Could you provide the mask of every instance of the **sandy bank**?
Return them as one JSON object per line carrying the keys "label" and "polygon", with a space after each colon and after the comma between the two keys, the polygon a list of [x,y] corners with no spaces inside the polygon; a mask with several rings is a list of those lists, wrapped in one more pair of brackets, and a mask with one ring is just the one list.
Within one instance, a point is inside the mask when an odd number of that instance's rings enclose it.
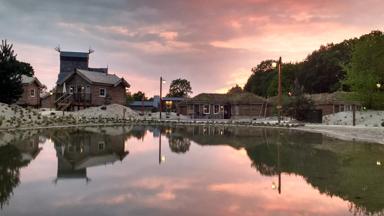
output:
{"label": "sandy bank", "polygon": [[354,141],[367,142],[384,144],[384,129],[376,127],[356,126],[355,127],[351,126],[326,125],[308,124],[303,127],[291,128],[294,130],[298,130],[312,132],[316,132],[321,133],[327,136],[343,140],[350,141]]}

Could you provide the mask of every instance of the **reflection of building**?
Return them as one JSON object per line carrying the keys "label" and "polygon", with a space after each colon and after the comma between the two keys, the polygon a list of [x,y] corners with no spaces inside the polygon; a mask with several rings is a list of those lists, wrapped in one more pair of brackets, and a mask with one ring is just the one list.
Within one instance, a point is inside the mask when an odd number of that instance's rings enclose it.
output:
{"label": "reflection of building", "polygon": [[20,168],[28,166],[31,161],[36,158],[40,151],[39,145],[39,141],[38,137],[33,135],[29,136],[23,137],[24,134],[19,134],[18,138],[12,139],[12,144],[2,145],[0,147],[0,209],[2,209],[4,205],[9,203],[9,199],[13,193],[13,189],[19,185],[20,181]]}
{"label": "reflection of building", "polygon": [[87,176],[87,168],[97,166],[111,164],[117,161],[122,161],[128,153],[125,149],[125,137],[122,135],[113,136],[99,133],[94,133],[86,131],[74,131],[62,136],[58,135],[53,136],[58,160],[58,169],[56,182],[61,179],[66,179],[77,178],[89,180]]}
{"label": "reflection of building", "polygon": [[39,140],[38,136],[34,136],[22,142],[20,142],[14,143],[14,146],[20,151],[22,159],[22,161],[27,162],[29,162],[35,159],[40,152],[42,148],[40,147],[39,146]]}

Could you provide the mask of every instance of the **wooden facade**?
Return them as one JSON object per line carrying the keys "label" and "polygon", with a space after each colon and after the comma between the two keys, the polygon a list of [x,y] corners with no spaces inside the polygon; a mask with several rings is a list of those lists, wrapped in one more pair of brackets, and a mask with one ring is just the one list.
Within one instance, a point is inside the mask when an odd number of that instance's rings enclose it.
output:
{"label": "wooden facade", "polygon": [[308,96],[314,103],[316,109],[322,110],[322,114],[325,115],[346,111],[353,111],[354,108],[357,111],[362,109],[362,107],[361,102],[348,99],[350,97],[348,97],[350,93],[344,92],[335,92],[333,93],[325,93],[308,95]]}
{"label": "wooden facade", "polygon": [[76,70],[65,78],[64,78],[62,82],[58,83],[56,89],[56,93],[55,104],[58,109],[63,110],[75,110],[82,109],[87,107],[104,105],[109,104],[117,104],[126,105],[126,89],[130,86],[123,78],[119,78],[115,75],[111,75],[103,73],[84,70]]}
{"label": "wooden facade", "polygon": [[195,97],[182,102],[178,105],[178,109],[181,114],[189,116],[196,119],[221,119],[242,118],[246,118],[251,117],[255,118],[263,116],[263,107],[266,106],[266,101],[262,98],[255,95],[251,93],[229,94],[207,94],[203,93],[205,94],[200,94]]}
{"label": "wooden facade", "polygon": [[39,80],[35,77],[30,77],[23,75],[22,78],[22,84],[23,92],[21,96],[16,103],[21,106],[28,107],[32,107],[36,108],[40,107],[41,104],[40,97],[41,92],[44,87]]}

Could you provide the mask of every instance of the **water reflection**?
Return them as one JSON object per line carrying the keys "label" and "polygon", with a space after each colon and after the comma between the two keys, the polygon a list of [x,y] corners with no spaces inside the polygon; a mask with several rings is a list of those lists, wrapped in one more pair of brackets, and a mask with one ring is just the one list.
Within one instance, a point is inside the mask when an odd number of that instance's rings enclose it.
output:
{"label": "water reflection", "polygon": [[201,145],[214,145],[227,144],[237,149],[244,148],[252,162],[252,166],[263,175],[270,176],[276,176],[278,183],[272,182],[272,188],[277,190],[281,194],[281,173],[296,174],[304,177],[306,181],[322,193],[331,196],[337,196],[343,199],[351,202],[350,206],[350,210],[354,215],[382,213],[384,206],[384,187],[382,187],[382,179],[384,179],[384,172],[381,166],[377,165],[377,161],[382,161],[384,158],[384,148],[382,145],[350,143],[327,138],[319,134],[284,130],[269,130],[263,129],[250,131],[251,129],[241,129],[206,127],[195,127],[191,128],[179,128],[177,132]]}
{"label": "water reflection", "polygon": [[[56,184],[59,180],[72,179],[74,178],[83,179],[88,183],[90,179],[87,175],[87,168],[97,166],[111,164],[124,159],[129,152],[125,148],[125,142],[127,138],[127,135],[109,135],[104,131],[97,133],[92,131],[80,130],[67,130],[65,131],[61,131],[57,133],[52,133],[51,138],[53,140],[58,162],[57,177],[54,181]],[[139,136],[134,132],[129,134],[135,137]]]}
{"label": "water reflection", "polygon": [[[90,199],[100,196],[100,204],[113,203],[135,202],[135,213],[158,214],[165,215],[183,211],[171,211],[175,205],[193,216],[197,208],[190,208],[185,206],[204,205],[208,200],[197,202],[204,197],[217,199],[216,195],[226,191],[228,196],[219,195],[221,202],[228,204],[230,210],[225,211],[213,203],[205,211],[218,215],[233,214],[242,215],[248,207],[238,203],[249,202],[260,202],[259,208],[267,208],[275,201],[275,205],[288,205],[285,199],[296,200],[295,196],[301,193],[309,194],[313,197],[304,196],[306,200],[324,200],[324,196],[328,197],[331,204],[333,196],[349,202],[349,212],[354,215],[381,214],[384,208],[384,190],[382,183],[384,171],[380,161],[384,161],[384,146],[380,145],[344,142],[324,137],[320,134],[283,130],[256,128],[242,128],[203,126],[156,127],[152,126],[131,126],[127,127],[108,127],[73,129],[57,129],[10,134],[0,134],[2,145],[0,149],[0,200],[1,208],[12,203],[12,195],[15,189],[20,187],[20,171],[27,168],[43,154],[47,155],[50,151],[41,154],[43,148],[55,153],[56,176],[54,180],[55,188],[63,193],[72,189],[73,185],[66,187],[67,182],[60,184],[64,180],[79,179],[85,182],[90,194],[84,195]],[[305,204],[303,208],[290,204],[298,212],[310,212],[310,206],[316,206],[315,202],[310,204]],[[45,190],[53,179],[47,176],[40,189]],[[269,194],[275,194],[279,198],[264,194],[263,182],[267,182]],[[20,192],[23,196],[15,197],[17,201],[27,199],[22,187]],[[243,155],[237,161],[228,157],[234,153]],[[128,207],[119,206],[123,209],[115,215],[125,215]],[[299,187],[308,188],[307,184],[312,187],[311,192],[301,191]],[[164,202],[173,200],[174,206],[164,206]],[[18,208],[11,205],[7,210],[14,213]],[[306,183],[300,182],[296,176],[301,176]],[[151,190],[159,190],[151,197]],[[43,195],[48,199],[53,193]],[[155,206],[163,208],[154,212]],[[85,213],[78,209],[75,214]],[[47,140],[53,143],[49,147]],[[243,201],[242,196],[248,198]],[[323,214],[317,210],[316,214]],[[250,179],[256,179],[253,183]]]}
{"label": "water reflection", "polygon": [[[8,204],[10,197],[13,193],[14,188],[20,184],[20,169],[29,165],[29,164],[39,153],[41,149],[39,146],[39,141],[38,136],[32,133],[22,133],[17,136],[13,136],[10,134],[2,134],[3,136],[3,143],[6,139],[4,137],[7,137],[9,142],[12,142],[12,146],[7,144],[0,146],[0,208],[2,209],[5,204]],[[25,135],[27,138],[25,141]]]}

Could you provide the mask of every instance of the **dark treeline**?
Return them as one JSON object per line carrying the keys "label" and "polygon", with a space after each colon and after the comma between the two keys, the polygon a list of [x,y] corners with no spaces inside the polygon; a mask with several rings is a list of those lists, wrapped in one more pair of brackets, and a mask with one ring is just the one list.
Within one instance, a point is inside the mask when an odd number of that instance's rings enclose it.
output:
{"label": "dark treeline", "polygon": [[[348,84],[347,86],[344,81],[347,73],[346,66],[350,65],[355,45],[366,38],[373,37],[378,34],[382,34],[382,32],[374,31],[369,34],[363,36],[359,38],[349,39],[337,44],[332,43],[321,47],[306,57],[305,61],[294,63],[282,63],[282,81],[283,93],[287,94],[290,90],[292,93],[296,79],[301,87],[302,86],[304,93],[308,93],[312,94],[317,93],[334,92],[340,90],[347,91],[351,90]],[[251,92],[264,97],[269,97],[277,95],[277,90],[278,80],[277,69],[271,66],[272,60],[264,60],[252,70],[253,74],[249,78],[244,87],[245,91]]]}

